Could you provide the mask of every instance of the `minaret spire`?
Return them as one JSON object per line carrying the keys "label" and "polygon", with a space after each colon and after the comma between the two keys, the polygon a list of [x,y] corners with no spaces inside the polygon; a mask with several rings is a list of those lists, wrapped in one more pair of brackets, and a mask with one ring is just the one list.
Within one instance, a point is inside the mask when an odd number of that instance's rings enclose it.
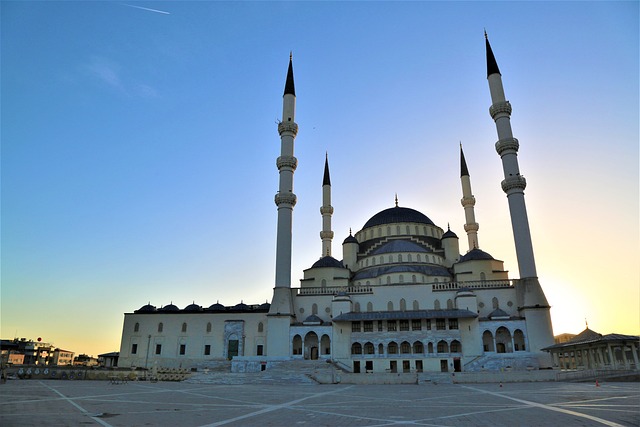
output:
{"label": "minaret spire", "polygon": [[328,154],[327,152],[325,160],[324,172],[322,190],[322,198],[323,202],[320,211],[322,218],[322,231],[319,233],[322,241],[322,257],[328,256],[332,256],[332,241],[334,234],[331,228],[331,219],[333,212],[333,208],[331,205],[331,187],[328,160]]}
{"label": "minaret spire", "polygon": [[479,248],[477,233],[479,229],[479,225],[475,220],[474,208],[476,201],[472,193],[471,187],[470,176],[468,170],[461,143],[460,144],[461,181],[463,196],[461,200],[461,203],[464,209],[466,222],[464,226],[468,238],[469,252],[473,249]]}
{"label": "minaret spire", "polygon": [[292,55],[290,59],[283,98],[283,110],[282,119],[278,124],[278,130],[281,140],[281,154],[277,159],[276,164],[279,171],[279,188],[275,198],[278,213],[277,218],[276,264],[274,293],[269,313],[269,329],[267,347],[270,356],[287,356],[289,352],[288,327],[295,315],[293,308],[291,289],[292,239],[292,215],[297,199],[293,191],[293,180],[294,172],[297,166],[297,160],[294,156],[294,141],[298,131],[298,126],[295,122],[295,106],[296,100],[293,76]]}

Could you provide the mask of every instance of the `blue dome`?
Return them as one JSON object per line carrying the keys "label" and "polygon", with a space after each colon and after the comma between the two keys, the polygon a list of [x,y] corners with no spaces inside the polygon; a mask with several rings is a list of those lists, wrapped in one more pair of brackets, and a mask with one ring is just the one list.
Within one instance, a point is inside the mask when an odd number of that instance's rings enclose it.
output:
{"label": "blue dome", "polygon": [[202,311],[202,307],[194,303],[193,303],[185,307],[184,311],[191,312],[195,312]]}
{"label": "blue dome", "polygon": [[149,304],[145,305],[139,309],[134,311],[134,313],[141,313],[150,312],[154,312],[156,311],[156,307],[151,305],[152,304]]}
{"label": "blue dome", "polygon": [[359,244],[358,240],[351,234],[343,241],[343,245],[349,243],[354,243]]}
{"label": "blue dome", "polygon": [[494,258],[489,254],[479,249],[475,248],[460,258],[460,262],[470,261],[475,260],[494,260]]}
{"label": "blue dome", "polygon": [[375,226],[393,223],[419,223],[431,225],[435,225],[427,216],[413,209],[397,206],[382,211],[376,214],[367,221],[363,228],[364,229]]}
{"label": "blue dome", "polygon": [[209,311],[224,311],[226,307],[218,302],[209,307],[208,310]]}
{"label": "blue dome", "polygon": [[425,248],[411,241],[405,240],[391,240],[373,251],[370,255],[376,255],[389,253],[404,252],[422,252],[420,253],[428,252]]}
{"label": "blue dome", "polygon": [[343,263],[330,256],[325,256],[313,264],[311,268],[321,268],[325,267],[344,268]]}
{"label": "blue dome", "polygon": [[442,239],[449,238],[458,238],[458,236],[453,232],[449,229],[442,235]]}
{"label": "blue dome", "polygon": [[176,306],[172,304],[170,304],[168,305],[163,307],[159,309],[159,311],[164,312],[176,312],[181,310]]}

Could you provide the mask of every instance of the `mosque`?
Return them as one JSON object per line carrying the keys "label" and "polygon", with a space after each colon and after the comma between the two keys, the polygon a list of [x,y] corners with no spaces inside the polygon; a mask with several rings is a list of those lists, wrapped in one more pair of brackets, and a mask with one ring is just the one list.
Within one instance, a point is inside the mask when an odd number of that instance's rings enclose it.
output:
{"label": "mosque", "polygon": [[501,261],[480,248],[469,169],[461,147],[460,151],[461,199],[468,250],[461,254],[458,236],[452,231],[438,226],[424,213],[397,204],[373,215],[360,230],[347,236],[342,243],[341,260],[332,253],[333,229],[329,165],[326,159],[322,184],[321,229],[322,257],[305,271],[299,287],[291,287],[292,217],[297,198],[292,189],[297,160],[294,156],[294,144],[298,129],[295,119],[295,92],[293,66],[290,57],[283,98],[283,116],[277,127],[281,140],[281,155],[277,158],[279,189],[275,197],[277,208],[277,237],[274,293],[270,304],[224,306],[218,303],[205,307],[193,304],[181,309],[172,304],[159,308],[148,304],[131,313],[125,313],[119,363],[120,367],[194,367],[210,361],[231,359],[236,370],[249,371],[267,370],[272,362],[302,359],[326,359],[353,373],[380,372],[444,372],[545,369],[552,366],[552,357],[541,349],[554,345],[549,306],[537,276],[524,195],[526,181],[520,174],[517,157],[519,142],[513,136],[510,121],[512,108],[504,93],[501,75],[489,42],[486,38],[487,75],[491,98],[490,114],[496,125],[498,139],[494,147],[502,160],[504,175],[502,187],[507,196],[520,277],[510,278]]}

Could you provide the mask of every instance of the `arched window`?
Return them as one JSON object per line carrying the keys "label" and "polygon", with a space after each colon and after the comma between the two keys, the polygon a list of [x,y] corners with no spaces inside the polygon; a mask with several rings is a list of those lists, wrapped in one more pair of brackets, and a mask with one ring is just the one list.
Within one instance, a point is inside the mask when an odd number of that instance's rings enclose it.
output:
{"label": "arched window", "polygon": [[409,235],[410,233],[410,228],[407,224],[406,229],[406,234]]}
{"label": "arched window", "polygon": [[374,346],[371,342],[367,342],[364,346],[364,354],[368,354],[371,355],[375,354],[374,347]]}
{"label": "arched window", "polygon": [[406,303],[405,299],[401,299],[400,302],[400,311],[406,311]]}
{"label": "arched window", "polygon": [[482,338],[483,342],[483,348],[485,352],[494,352],[495,350],[494,346],[493,335],[490,331],[486,330],[483,334]]}
{"label": "arched window", "polygon": [[447,302],[447,309],[451,310],[452,309],[454,308],[453,303],[454,302],[450,299],[448,299]]}
{"label": "arched window", "polygon": [[383,256],[380,256],[379,261],[380,264],[383,264],[384,263],[384,259]]}
{"label": "arched window", "polygon": [[211,322],[208,322],[206,326],[206,332],[209,333],[210,333],[212,329],[212,325]]}
{"label": "arched window", "polygon": [[368,279],[366,282],[367,287],[368,286],[370,285],[370,281]]}
{"label": "arched window", "polygon": [[317,315],[318,313],[318,306],[315,302],[312,306],[312,315]]}
{"label": "arched window", "polygon": [[400,349],[402,354],[410,354],[411,352],[411,346],[409,342],[405,341],[401,343]]}
{"label": "arched window", "polygon": [[485,272],[481,272],[480,275],[480,277],[481,281],[485,281],[486,280],[486,276]]}
{"label": "arched window", "polygon": [[257,327],[258,333],[262,333],[264,329],[264,326],[262,322],[259,322],[258,325],[258,329]]}
{"label": "arched window", "polygon": [[386,279],[387,284],[391,284],[391,276],[387,276],[387,281]]}
{"label": "arched window", "polygon": [[384,348],[383,344],[379,344],[378,347],[378,354],[384,354]]}
{"label": "arched window", "polygon": [[402,254],[399,254],[398,257],[398,262],[402,262],[403,261],[402,256]]}
{"label": "arched window", "polygon": [[399,276],[399,281],[400,283],[404,283],[404,277],[401,273]]}
{"label": "arched window", "polygon": [[431,342],[429,342],[427,348],[428,346],[428,353],[432,353],[434,352],[433,343]]}
{"label": "arched window", "polygon": [[389,301],[388,300],[387,309],[389,311],[393,311],[393,302]]}
{"label": "arched window", "polygon": [[412,256],[411,254],[407,254],[407,258],[408,262],[412,262]]}
{"label": "arched window", "polygon": [[134,326],[134,332],[139,332],[139,324],[137,321]]}
{"label": "arched window", "polygon": [[372,312],[373,310],[373,306],[372,302],[368,302],[367,305],[367,312]]}
{"label": "arched window", "polygon": [[494,310],[499,308],[499,302],[497,298],[498,297],[493,297],[492,301],[492,305]]}
{"label": "arched window", "polygon": [[450,348],[451,353],[460,353],[462,352],[461,348],[461,344],[459,341],[455,340],[454,339],[451,343]]}
{"label": "arched window", "polygon": [[351,349],[351,354],[357,355],[362,354],[362,346],[360,343],[356,342],[357,343],[353,343]]}
{"label": "arched window", "polygon": [[387,226],[386,228],[387,236],[391,235],[390,226]]}
{"label": "arched window", "polygon": [[377,231],[378,237],[381,237],[382,230],[380,229],[382,228],[378,228]]}
{"label": "arched window", "polygon": [[419,310],[419,302],[416,300],[414,300],[413,303],[413,310]]}
{"label": "arched window", "polygon": [[415,274],[413,275],[412,276],[412,283],[417,283],[417,278]]}
{"label": "arched window", "polygon": [[321,287],[324,287],[322,288],[326,287],[327,284],[326,279],[322,279],[321,282]]}
{"label": "arched window", "polygon": [[292,351],[293,355],[302,355],[302,339],[300,335],[296,335],[293,337],[292,346]]}
{"label": "arched window", "polygon": [[396,343],[392,341],[392,342],[389,343],[387,349],[388,347],[388,354],[397,354],[398,352],[398,348],[397,343]]}
{"label": "arched window", "polygon": [[399,235],[401,234],[400,226],[398,224],[396,227],[396,234]]}
{"label": "arched window", "polygon": [[424,352],[424,348],[423,343],[419,341],[415,341],[413,344],[413,353],[416,354],[423,354]]}
{"label": "arched window", "polygon": [[435,310],[439,310],[441,309],[440,304],[440,302],[437,298],[434,302],[434,308]]}
{"label": "arched window", "polygon": [[159,333],[163,332],[163,324],[161,321],[158,325],[158,331]]}
{"label": "arched window", "polygon": [[442,340],[437,343],[437,353],[448,353],[449,351],[447,342],[443,340]]}
{"label": "arched window", "polygon": [[393,263],[393,256],[391,255],[389,255],[389,263]]}
{"label": "arched window", "polygon": [[360,304],[359,302],[355,302],[354,305],[354,312],[360,312]]}
{"label": "arched window", "polygon": [[186,322],[182,324],[181,332],[182,331],[184,333],[188,332],[187,331],[187,324]]}
{"label": "arched window", "polygon": [[375,257],[373,257],[371,258],[372,264],[372,266],[375,266],[376,265],[376,261]]}
{"label": "arched window", "polygon": [[496,353],[509,353],[513,352],[511,340],[511,335],[508,329],[502,326],[497,329],[495,337],[496,347]]}
{"label": "arched window", "polygon": [[365,266],[367,266],[368,268],[369,264],[369,260],[368,257],[365,261]]}
{"label": "arched window", "polygon": [[524,336],[523,332],[519,329],[515,329],[513,336],[515,351],[525,351],[526,349]]}
{"label": "arched window", "polygon": [[422,261],[421,256],[420,254],[417,254],[417,261],[420,262]]}

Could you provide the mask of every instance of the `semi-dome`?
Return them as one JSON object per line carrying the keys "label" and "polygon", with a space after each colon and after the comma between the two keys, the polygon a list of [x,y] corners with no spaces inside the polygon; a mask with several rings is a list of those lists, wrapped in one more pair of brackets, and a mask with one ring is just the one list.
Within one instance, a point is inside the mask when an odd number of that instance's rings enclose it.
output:
{"label": "semi-dome", "polygon": [[396,206],[382,211],[376,214],[367,221],[363,228],[364,229],[375,226],[393,223],[419,223],[431,225],[435,225],[428,217],[420,212],[410,208]]}
{"label": "semi-dome", "polygon": [[326,256],[315,262],[312,266],[312,268],[332,267],[339,268],[344,268],[343,264],[341,262],[330,256]]}
{"label": "semi-dome", "polygon": [[489,254],[479,249],[475,248],[468,252],[468,253],[461,257],[459,262],[462,262],[476,260],[494,260],[494,258]]}
{"label": "semi-dome", "polygon": [[150,304],[148,304],[143,306],[139,309],[134,311],[134,313],[141,313],[150,312],[154,312],[156,311],[156,307]]}
{"label": "semi-dome", "polygon": [[391,253],[402,252],[428,252],[425,248],[421,246],[414,242],[407,240],[391,240],[373,251],[370,255],[375,255]]}

